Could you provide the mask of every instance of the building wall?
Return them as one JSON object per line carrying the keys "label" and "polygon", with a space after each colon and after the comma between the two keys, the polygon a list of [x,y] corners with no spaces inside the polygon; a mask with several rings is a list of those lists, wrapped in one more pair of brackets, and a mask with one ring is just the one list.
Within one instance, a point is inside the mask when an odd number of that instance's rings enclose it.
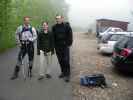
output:
{"label": "building wall", "polygon": [[97,29],[96,27],[97,33],[105,31],[108,27],[118,27],[124,30],[125,31],[127,31],[128,26],[128,22],[112,21],[110,20],[98,20],[96,25]]}

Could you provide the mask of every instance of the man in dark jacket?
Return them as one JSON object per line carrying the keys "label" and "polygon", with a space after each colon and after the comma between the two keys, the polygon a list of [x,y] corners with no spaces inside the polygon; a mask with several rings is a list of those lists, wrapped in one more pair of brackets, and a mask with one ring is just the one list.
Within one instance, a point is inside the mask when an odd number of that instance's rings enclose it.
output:
{"label": "man in dark jacket", "polygon": [[64,22],[64,20],[63,16],[59,15],[57,15],[56,18],[57,23],[52,27],[52,30],[54,34],[55,48],[56,53],[60,66],[61,70],[61,74],[60,74],[59,78],[65,78],[63,79],[67,82],[69,82],[70,76],[70,50],[69,50],[71,45],[72,45],[73,38],[72,34],[72,30],[68,22]]}
{"label": "man in dark jacket", "polygon": [[[54,38],[52,32],[49,31],[48,26],[48,22],[43,22],[42,28],[38,31],[37,47],[37,54],[40,55],[40,70],[39,74],[40,72],[40,77],[37,79],[40,80],[44,78],[44,70],[46,73],[46,78],[51,78],[50,71],[52,60],[52,56],[54,53]],[[46,60],[46,64],[48,64],[44,67],[43,61],[44,63],[44,56]]]}

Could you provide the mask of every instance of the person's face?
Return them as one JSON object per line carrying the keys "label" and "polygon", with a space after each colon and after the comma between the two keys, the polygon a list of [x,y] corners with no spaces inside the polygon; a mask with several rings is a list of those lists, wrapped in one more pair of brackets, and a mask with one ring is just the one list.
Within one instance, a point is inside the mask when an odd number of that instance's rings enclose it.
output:
{"label": "person's face", "polygon": [[43,24],[43,28],[44,30],[48,30],[48,25],[45,21]]}
{"label": "person's face", "polygon": [[64,20],[62,16],[56,16],[56,20],[57,24],[61,24]]}
{"label": "person's face", "polygon": [[29,17],[25,17],[24,19],[24,23],[27,27],[30,23],[30,18]]}

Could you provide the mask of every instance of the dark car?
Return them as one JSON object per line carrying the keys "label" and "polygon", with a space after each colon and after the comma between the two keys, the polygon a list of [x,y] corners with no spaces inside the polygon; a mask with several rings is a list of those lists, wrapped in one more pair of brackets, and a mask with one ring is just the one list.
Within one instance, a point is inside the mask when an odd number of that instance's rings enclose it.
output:
{"label": "dark car", "polygon": [[115,44],[112,58],[111,59],[112,62],[115,67],[116,68],[122,71],[131,72],[133,72],[133,36],[124,36]]}

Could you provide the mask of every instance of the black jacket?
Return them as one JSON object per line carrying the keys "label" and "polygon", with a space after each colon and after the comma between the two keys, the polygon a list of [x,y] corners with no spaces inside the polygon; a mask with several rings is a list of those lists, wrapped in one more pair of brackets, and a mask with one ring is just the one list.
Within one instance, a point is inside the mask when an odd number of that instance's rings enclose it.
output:
{"label": "black jacket", "polygon": [[52,28],[53,33],[54,35],[55,47],[68,47],[72,45],[73,39],[72,30],[70,25],[68,24],[70,23],[63,23],[61,24],[55,24]]}
{"label": "black jacket", "polygon": [[44,33],[43,29],[40,29],[38,32],[37,45],[38,56],[40,54],[40,50],[43,50],[45,54],[46,53],[51,51],[53,54],[54,52],[54,38],[52,32],[49,31],[48,33]]}

